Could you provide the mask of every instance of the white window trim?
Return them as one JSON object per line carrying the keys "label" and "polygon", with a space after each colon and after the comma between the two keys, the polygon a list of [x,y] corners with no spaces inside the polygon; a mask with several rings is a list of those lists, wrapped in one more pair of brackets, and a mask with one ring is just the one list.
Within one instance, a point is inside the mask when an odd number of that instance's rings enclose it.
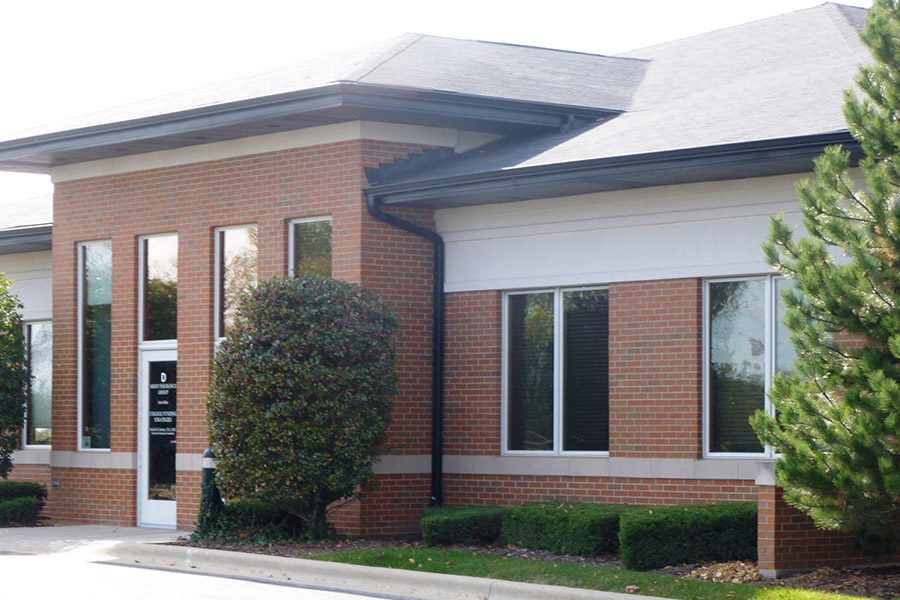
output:
{"label": "white window trim", "polygon": [[[52,444],[28,444],[28,411],[26,406],[25,415],[22,432],[22,450],[52,450]],[[32,319],[22,323],[27,346],[27,350],[29,355],[29,372],[30,366],[31,342],[28,332],[28,327],[35,324],[50,324],[52,329],[52,319]],[[52,355],[51,357],[51,379],[52,377]],[[52,409],[52,398],[51,400],[51,411]],[[30,402],[30,396],[27,401]]]}
{"label": "white window trim", "polygon": [[712,452],[709,448],[711,433],[711,402],[709,385],[710,379],[709,367],[711,346],[709,299],[709,284],[746,281],[765,281],[765,332],[766,372],[764,378],[765,393],[764,402],[764,410],[768,415],[773,415],[773,406],[769,397],[775,369],[775,325],[774,321],[776,296],[775,280],[782,277],[776,274],[760,274],[735,277],[711,278],[704,280],[702,301],[703,305],[702,352],[703,367],[702,372],[702,422],[702,456],[706,459],[744,459],[757,461],[762,460],[775,460],[779,455],[767,444],[762,453]]}
{"label": "white window trim", "polygon": [[177,339],[144,341],[144,324],[145,298],[144,289],[146,276],[145,269],[146,263],[145,258],[145,240],[162,237],[179,236],[176,232],[163,233],[139,236],[138,241],[138,259],[139,263],[138,274],[137,298],[138,310],[137,314],[138,346],[139,350],[150,350],[157,349],[161,350],[177,348]]}
{"label": "white window trim", "polygon": [[316,217],[299,218],[288,221],[288,273],[291,277],[295,276],[295,246],[296,242],[295,237],[295,225],[305,223],[321,222],[326,221],[333,225],[333,218],[330,216],[314,216]]}
{"label": "white window trim", "polygon": [[[569,292],[600,290],[609,290],[608,286],[595,285],[589,286],[547,288],[503,292],[501,325],[502,329],[501,350],[502,354],[501,377],[501,456],[550,457],[590,457],[605,458],[609,457],[609,451],[568,451],[562,449],[563,435],[563,397],[562,399],[564,365],[563,330],[563,317],[562,304],[563,294]],[[553,438],[553,450],[509,450],[508,445],[508,424],[509,408],[508,404],[509,338],[509,297],[519,295],[538,294],[541,293],[553,293],[554,327]]]}
{"label": "white window trim", "polygon": [[[214,282],[213,326],[214,351],[218,349],[219,345],[224,339],[221,329],[223,325],[220,321],[220,298],[222,293],[221,286],[221,267],[219,259],[221,250],[221,233],[226,231],[244,229],[252,227],[257,227],[257,235],[259,232],[259,226],[255,223],[246,223],[242,224],[218,227],[214,229],[214,267],[213,272]],[[258,257],[257,255],[257,268],[258,266]]]}
{"label": "white window trim", "polygon": [[110,453],[112,448],[83,448],[83,413],[82,409],[83,399],[83,341],[84,325],[83,321],[84,313],[84,269],[83,248],[98,243],[112,243],[111,239],[99,239],[88,241],[76,243],[77,261],[77,334],[77,438],[77,452],[100,453]]}

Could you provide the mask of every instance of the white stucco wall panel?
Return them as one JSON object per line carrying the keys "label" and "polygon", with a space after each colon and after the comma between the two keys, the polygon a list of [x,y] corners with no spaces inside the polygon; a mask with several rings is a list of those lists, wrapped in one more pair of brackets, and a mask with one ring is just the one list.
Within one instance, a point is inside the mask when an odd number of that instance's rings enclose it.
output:
{"label": "white stucco wall panel", "polygon": [[801,220],[794,184],[802,175],[783,176],[645,188],[560,198],[438,210],[435,224],[446,242],[447,292],[501,289],[516,289],[563,285],[581,285],[669,278],[726,276],[769,272],[760,247],[768,232],[770,215],[782,213],[790,223],[799,224]]}
{"label": "white stucco wall panel", "polygon": [[0,272],[13,281],[12,289],[18,296],[24,308],[23,317],[26,321],[52,319],[51,251],[47,251],[16,254],[0,255]]}

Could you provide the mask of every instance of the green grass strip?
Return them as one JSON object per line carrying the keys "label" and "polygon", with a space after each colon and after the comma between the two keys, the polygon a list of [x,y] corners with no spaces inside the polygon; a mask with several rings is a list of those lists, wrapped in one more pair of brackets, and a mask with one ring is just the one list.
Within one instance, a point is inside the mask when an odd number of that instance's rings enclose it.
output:
{"label": "green grass strip", "polygon": [[857,600],[859,597],[810,590],[742,584],[715,583],[646,572],[629,571],[622,569],[513,558],[462,551],[431,548],[348,550],[316,555],[316,559],[343,563],[401,569],[425,572],[470,576],[625,593],[627,586],[639,586],[637,594],[687,600]]}

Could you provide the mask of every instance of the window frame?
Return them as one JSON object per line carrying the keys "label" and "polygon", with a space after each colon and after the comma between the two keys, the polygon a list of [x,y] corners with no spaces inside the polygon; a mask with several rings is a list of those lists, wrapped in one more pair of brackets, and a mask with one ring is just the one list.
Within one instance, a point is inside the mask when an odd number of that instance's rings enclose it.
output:
{"label": "window frame", "polygon": [[[609,450],[603,451],[563,450],[564,422],[564,369],[565,359],[563,299],[565,293],[603,290],[609,293],[609,285],[587,285],[583,286],[542,288],[506,291],[502,293],[501,340],[501,456],[536,457],[586,457],[605,458],[610,456]],[[514,450],[509,448],[509,429],[508,420],[510,412],[508,390],[510,338],[509,323],[509,298],[513,296],[544,293],[553,293],[553,323],[554,331],[553,350],[554,354],[553,377],[553,450]]]}
{"label": "window frame", "polygon": [[162,237],[175,236],[178,241],[180,254],[180,239],[177,232],[167,232],[165,233],[142,235],[138,237],[138,262],[137,303],[138,345],[139,349],[167,349],[177,347],[177,338],[164,340],[144,340],[145,330],[145,295],[146,271],[145,240]]}
{"label": "window frame", "polygon": [[[31,374],[31,362],[32,344],[30,327],[36,324],[50,324],[52,337],[53,319],[33,319],[22,322],[26,344],[27,357],[29,366],[29,377]],[[52,450],[52,441],[48,444],[40,444],[28,443],[28,436],[29,426],[28,417],[29,411],[26,403],[25,417],[23,421],[22,438],[22,449],[47,450]],[[28,397],[27,402],[31,403],[31,382],[29,379],[28,388]],[[52,350],[51,345],[51,385],[52,383],[53,369]],[[51,416],[52,414],[52,395],[51,397]],[[52,419],[51,421],[51,431],[52,429]]]}
{"label": "window frame", "polygon": [[[84,241],[76,243],[76,250],[77,264],[76,271],[77,287],[77,326],[76,330],[77,340],[77,428],[76,451],[80,452],[101,453],[108,453],[112,451],[112,431],[110,431],[110,448],[102,448],[84,447],[83,442],[84,358],[84,266],[84,248],[94,244],[109,243],[111,259],[113,254],[112,238]],[[112,310],[110,310],[111,316],[110,328],[112,326]],[[110,380],[112,377],[112,369],[110,369]]]}
{"label": "window frame", "polygon": [[[221,233],[231,230],[236,230],[252,228],[256,228],[258,236],[259,232],[259,225],[256,223],[245,223],[241,224],[224,226],[214,228],[213,233],[214,240],[213,271],[213,337],[214,347],[217,351],[219,345],[226,337],[222,335],[224,324],[224,316],[221,311],[221,297],[223,293],[222,270],[222,265],[220,260],[222,239]],[[257,282],[258,280],[259,255],[257,250]]]}
{"label": "window frame", "polygon": [[764,308],[765,328],[765,358],[764,363],[766,370],[764,377],[764,412],[769,415],[774,415],[774,408],[769,397],[775,373],[776,350],[775,346],[777,322],[775,323],[777,292],[775,280],[786,279],[778,274],[768,273],[753,275],[709,278],[704,280],[702,301],[703,305],[702,316],[703,321],[702,334],[702,455],[704,459],[728,459],[773,460],[780,457],[769,444],[765,445],[762,452],[756,453],[730,452],[715,452],[710,449],[711,429],[710,358],[711,353],[710,292],[710,284],[748,281],[765,281],[764,299],[766,299]]}
{"label": "window frame", "polygon": [[333,252],[334,228],[333,217],[329,215],[317,216],[292,219],[288,221],[288,274],[291,278],[296,276],[295,251],[296,242],[295,225],[304,223],[327,222],[331,225],[331,270],[333,275],[333,266],[334,256]]}

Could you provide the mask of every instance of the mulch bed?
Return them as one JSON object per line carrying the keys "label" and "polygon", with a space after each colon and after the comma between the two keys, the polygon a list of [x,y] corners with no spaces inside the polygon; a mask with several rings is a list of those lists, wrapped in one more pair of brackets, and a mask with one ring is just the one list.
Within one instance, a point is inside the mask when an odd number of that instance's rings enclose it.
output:
{"label": "mulch bed", "polygon": [[[724,563],[702,563],[671,566],[655,570],[662,574],[712,581],[803,588],[888,600],[900,599],[900,566],[845,569],[822,568],[812,572],[800,574],[774,581],[761,579],[755,563],[748,561],[733,561]],[[425,547],[422,542],[384,539],[362,539],[328,540],[317,542],[294,542],[268,546],[241,544],[196,544],[185,538],[174,544],[288,557],[306,558],[315,554],[346,550],[404,549]],[[461,550],[506,557],[605,567],[622,568],[616,555],[592,557],[557,555],[548,551],[526,549],[513,546],[453,546],[449,549]]]}

